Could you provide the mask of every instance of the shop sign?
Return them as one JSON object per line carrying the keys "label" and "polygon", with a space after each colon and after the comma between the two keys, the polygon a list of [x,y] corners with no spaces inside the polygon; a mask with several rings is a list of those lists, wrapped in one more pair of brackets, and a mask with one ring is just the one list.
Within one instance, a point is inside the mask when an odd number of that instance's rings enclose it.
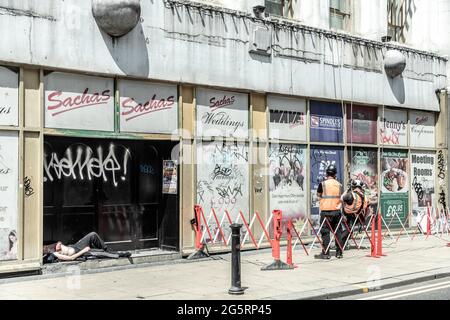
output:
{"label": "shop sign", "polygon": [[177,161],[173,160],[163,160],[163,184],[162,193],[165,194],[177,194]]}
{"label": "shop sign", "polygon": [[19,93],[18,86],[19,81],[18,77],[18,73],[14,72],[7,68],[0,66],[0,125],[9,126],[18,126]]}
{"label": "shop sign", "polygon": [[[211,209],[214,209],[220,222],[224,217],[226,209],[230,215],[230,217],[234,222],[241,210],[247,220],[249,216],[249,179],[248,144],[235,142],[221,142],[213,141],[211,142],[199,142],[197,145],[197,178],[196,193],[197,203],[202,206],[204,212],[206,217],[211,213]],[[211,230],[216,230],[217,226],[211,218],[210,225]],[[229,234],[228,228],[224,228],[224,231]]]}
{"label": "shop sign", "polygon": [[436,158],[434,153],[418,152],[411,153],[411,194],[413,214],[415,223],[421,222],[422,223],[426,222],[426,217],[423,216],[427,214],[427,207],[430,207],[435,205],[435,164]]}
{"label": "shop sign", "polygon": [[377,108],[373,107],[369,107],[354,105],[347,105],[347,139],[348,143],[377,144]]}
{"label": "shop sign", "polygon": [[334,103],[315,101],[310,101],[310,129],[311,141],[324,142],[343,142],[343,116],[341,104]]}
{"label": "shop sign", "polygon": [[310,173],[311,197],[311,218],[315,229],[319,229],[319,199],[317,196],[317,190],[319,183],[325,180],[327,167],[332,164],[337,167],[337,180],[343,184],[344,156],[344,152],[342,148],[312,146],[310,152],[310,157],[311,169]]}
{"label": "shop sign", "polygon": [[306,141],[306,100],[302,99],[296,99],[273,96],[269,96],[268,99],[269,113],[270,111],[269,120],[269,137],[273,139],[282,139],[289,140]]}
{"label": "shop sign", "polygon": [[206,89],[197,89],[197,115],[196,119],[197,135],[202,136],[216,136],[231,137],[248,138],[248,120],[249,116],[248,95],[234,92],[212,90]]}
{"label": "shop sign", "polygon": [[290,144],[271,144],[269,152],[269,165],[270,179],[269,183],[270,189],[270,213],[274,210],[282,210],[283,214],[283,218],[300,219],[306,217],[306,168],[306,150],[305,146]]}
{"label": "shop sign", "polygon": [[435,148],[435,117],[433,113],[418,112],[414,111],[409,111],[410,129],[410,145],[414,147],[418,147]]}
{"label": "shop sign", "polygon": [[409,208],[408,207],[409,177],[409,164],[408,153],[405,151],[386,151],[382,153],[381,159],[382,163],[381,184],[381,212],[387,224],[393,227],[401,227],[401,223],[408,224],[406,219]]}
{"label": "shop sign", "polygon": [[177,85],[155,84],[144,82],[125,80],[119,80],[120,106],[120,131],[125,132],[158,133],[177,134],[178,122],[178,110]]}
{"label": "shop sign", "polygon": [[49,128],[75,129],[84,130],[114,131],[114,83],[113,79],[89,76],[56,72],[52,72],[46,76],[44,80],[45,86],[45,126]]}
{"label": "shop sign", "polygon": [[407,112],[405,111],[385,109],[380,112],[380,124],[379,131],[380,143],[384,145],[388,145],[407,146]]}
{"label": "shop sign", "polygon": [[17,208],[18,195],[18,133],[0,132],[0,260],[17,260],[18,236],[17,232],[18,226],[18,206]]}

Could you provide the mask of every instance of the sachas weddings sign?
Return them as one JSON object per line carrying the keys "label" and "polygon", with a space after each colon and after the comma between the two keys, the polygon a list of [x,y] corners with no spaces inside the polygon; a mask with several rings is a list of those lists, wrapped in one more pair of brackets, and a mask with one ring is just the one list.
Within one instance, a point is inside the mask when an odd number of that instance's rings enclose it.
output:
{"label": "sachas weddings sign", "polygon": [[0,67],[0,125],[6,125],[18,126],[18,104],[19,100],[18,79],[18,73],[4,67]]}
{"label": "sachas weddings sign", "polygon": [[248,95],[239,93],[224,91],[220,91],[205,89],[197,89],[197,135],[202,136],[218,136],[248,138],[248,119],[249,115],[248,108]]}
{"label": "sachas weddings sign", "polygon": [[51,128],[74,129],[109,131],[114,131],[114,86],[113,79],[55,72],[45,75],[45,126]]}
{"label": "sachas weddings sign", "polygon": [[159,133],[171,133],[175,134],[178,127],[178,109],[177,88],[175,85],[155,84],[143,82],[124,80],[119,81],[120,103],[120,130],[128,132]]}

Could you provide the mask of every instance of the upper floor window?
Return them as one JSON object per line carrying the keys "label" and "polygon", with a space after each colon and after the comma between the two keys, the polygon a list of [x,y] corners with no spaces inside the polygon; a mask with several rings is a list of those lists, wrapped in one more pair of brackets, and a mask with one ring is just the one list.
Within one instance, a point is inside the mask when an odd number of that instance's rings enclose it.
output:
{"label": "upper floor window", "polygon": [[265,12],[268,14],[281,16],[289,18],[293,17],[292,0],[265,0]]}
{"label": "upper floor window", "polygon": [[350,4],[350,0],[330,0],[330,28],[332,29],[345,30],[350,31],[350,16],[351,18],[350,9],[351,5]]}
{"label": "upper floor window", "polygon": [[406,19],[406,15],[408,11],[407,5],[409,1],[401,0],[388,0],[387,3],[388,30],[388,36],[390,36],[392,41],[405,42],[405,37],[404,30]]}

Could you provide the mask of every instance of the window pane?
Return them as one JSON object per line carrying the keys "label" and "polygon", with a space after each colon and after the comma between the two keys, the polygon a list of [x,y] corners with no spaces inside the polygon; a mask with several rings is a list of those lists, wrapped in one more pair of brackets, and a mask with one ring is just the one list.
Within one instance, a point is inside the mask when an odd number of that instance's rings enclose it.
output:
{"label": "window pane", "polygon": [[330,26],[331,28],[340,29],[344,29],[344,16],[342,15],[331,12],[330,13]]}
{"label": "window pane", "polygon": [[266,0],[265,3],[265,7],[266,7],[265,11],[270,14],[281,15],[279,16],[283,15],[283,13],[282,0]]}

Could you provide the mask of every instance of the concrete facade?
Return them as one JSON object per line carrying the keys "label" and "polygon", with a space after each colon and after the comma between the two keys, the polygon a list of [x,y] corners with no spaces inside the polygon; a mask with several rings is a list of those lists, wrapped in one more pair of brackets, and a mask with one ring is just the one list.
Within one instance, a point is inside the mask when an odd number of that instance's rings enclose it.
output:
{"label": "concrete facade", "polygon": [[[380,42],[387,31],[386,0],[374,1],[352,0],[350,30],[343,32],[329,29],[329,2],[325,0],[299,0],[294,3],[292,19],[276,17],[256,19],[251,9],[256,5],[263,5],[264,1],[252,0],[243,1],[227,0],[194,1],[160,0],[140,1],[141,17],[135,29],[120,37],[112,37],[98,25],[92,13],[91,2],[71,0],[62,1],[0,0],[0,30],[5,30],[0,48],[0,65],[19,69],[19,122],[17,126],[0,126],[0,130],[17,132],[19,136],[19,181],[18,216],[19,252],[17,261],[0,262],[0,273],[40,269],[41,261],[41,246],[43,235],[43,152],[45,136],[61,136],[178,141],[183,162],[181,168],[179,227],[180,249],[184,255],[194,248],[194,236],[190,223],[196,198],[196,168],[194,164],[197,136],[195,130],[197,88],[206,87],[249,94],[248,108],[250,128],[258,131],[246,139],[253,158],[261,158],[249,171],[249,209],[268,213],[268,195],[253,192],[255,184],[268,192],[269,179],[257,173],[266,167],[269,144],[267,96],[272,94],[342,103],[371,105],[377,108],[378,121],[385,106],[408,110],[430,111],[436,114],[436,146],[423,150],[447,153],[448,117],[448,65],[446,56],[449,51],[450,1],[415,0],[408,26],[405,44]],[[177,91],[179,132],[175,135],[148,133],[123,133],[117,129],[110,133],[46,128],[44,119],[45,75],[49,70],[106,77],[117,81],[124,78],[142,81],[154,81],[177,85]],[[387,50],[397,50],[406,58],[406,67],[401,76],[390,78],[383,67]],[[25,197],[23,180],[31,177],[34,194]],[[116,84],[115,100],[117,109],[119,96]],[[345,138],[340,146],[347,148],[348,144]],[[383,148],[379,141],[372,148]],[[310,148],[309,137],[303,143]],[[408,145],[405,150],[415,149]]]}

